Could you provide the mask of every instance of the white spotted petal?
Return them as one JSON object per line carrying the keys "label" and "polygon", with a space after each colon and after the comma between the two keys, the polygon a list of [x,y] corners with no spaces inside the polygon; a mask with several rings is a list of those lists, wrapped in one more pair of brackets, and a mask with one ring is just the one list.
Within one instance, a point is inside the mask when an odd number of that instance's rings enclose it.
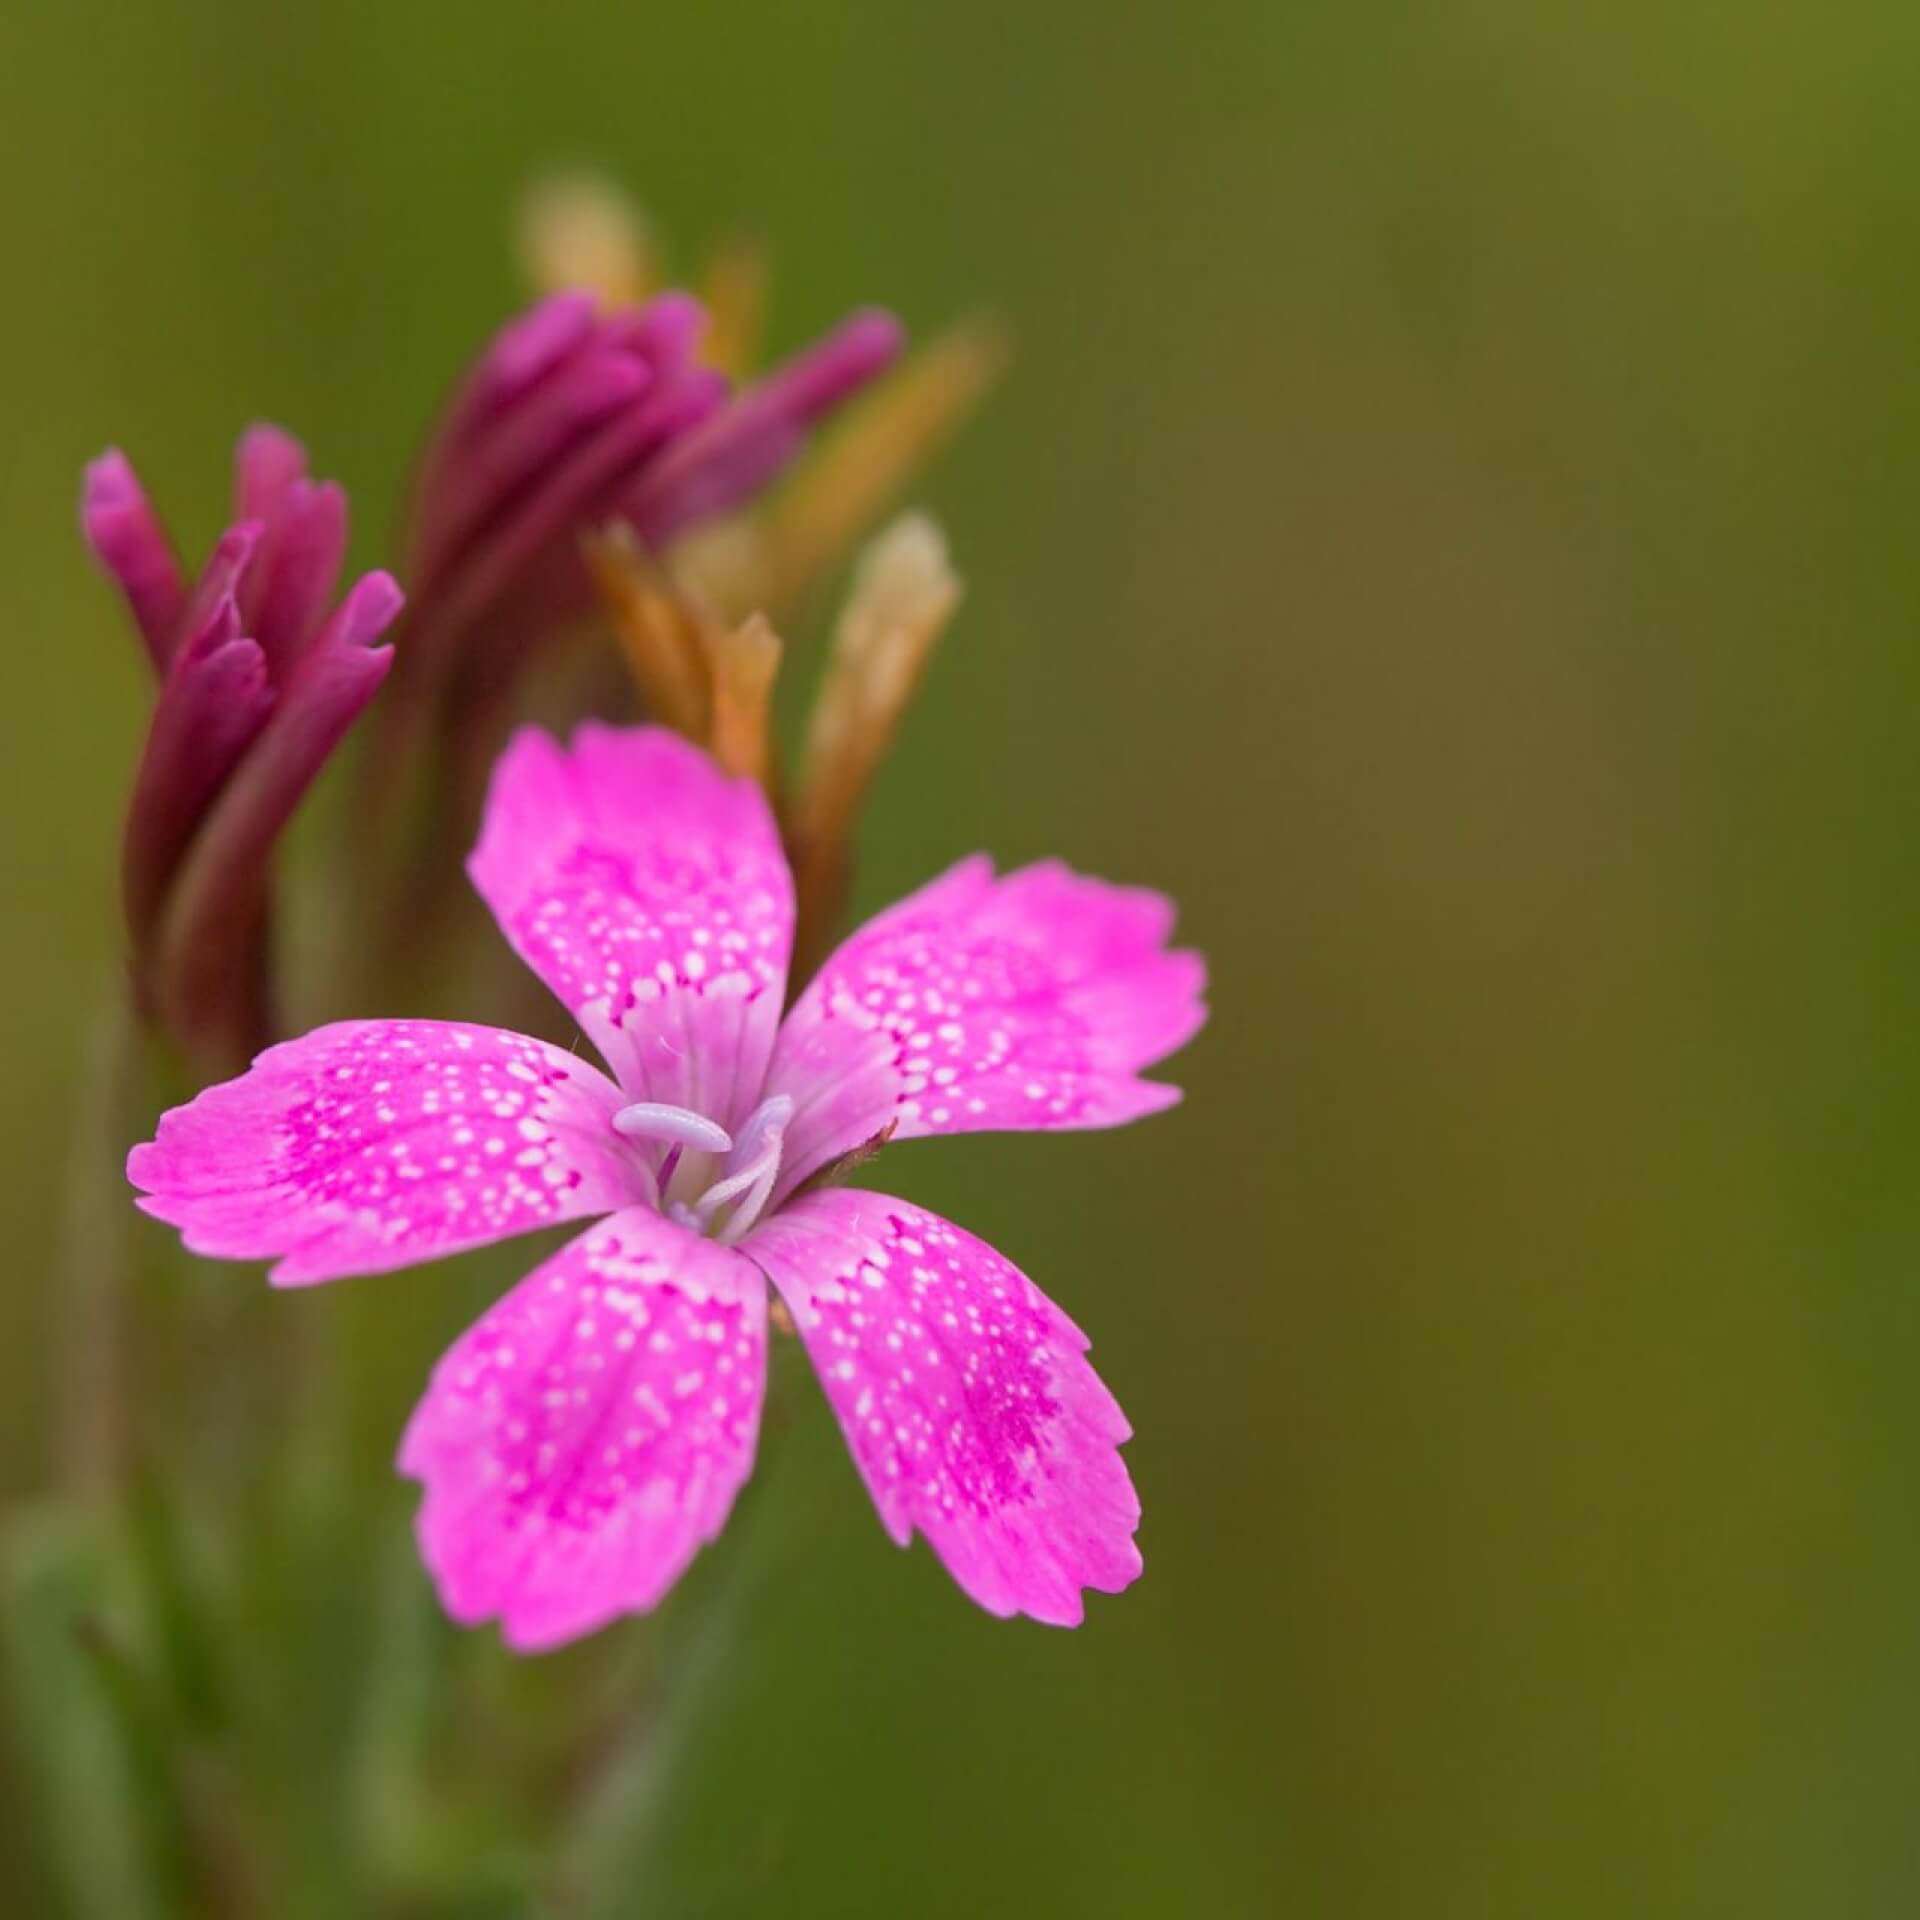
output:
{"label": "white spotted petal", "polygon": [[212,1087],[162,1118],[155,1140],[132,1150],[127,1169],[145,1211],[177,1227],[195,1252],[227,1258],[276,1259],[275,1284],[296,1285],[399,1268],[542,1227],[599,1214],[646,1197],[646,1173],[611,1127],[624,1095],[592,1065],[534,1038],[481,1026],[431,1021],[360,1021],[327,1026],[263,1052],[246,1075]]}
{"label": "white spotted petal", "polygon": [[642,1207],[597,1223],[544,1263],[484,1315],[442,1358],[402,1440],[399,1467],[426,1487],[416,1533],[447,1610],[464,1625],[499,1618],[508,1643],[525,1651],[550,1647],[657,1603],[701,1545],[718,1532],[752,1466],[766,1367],[766,1289],[752,1263]]}
{"label": "white spotted petal", "polygon": [[729,779],[698,749],[661,728],[616,729],[586,724],[567,751],[536,728],[518,733],[495,768],[481,837],[469,862],[470,876],[516,951],[563,1002],[604,1057],[632,1102],[687,1109],[730,1131],[757,1105],[781,1010],[794,924],[792,880],[762,791],[751,781]]}
{"label": "white spotted petal", "polygon": [[985,1130],[1048,1130],[1115,1126],[1165,1108],[1180,1099],[1178,1088],[1141,1078],[1141,1071],[1188,1041],[1204,1020],[1204,965],[1197,953],[1167,948],[1175,909],[1163,895],[1084,876],[1048,861],[998,877],[985,855],[967,859],[854,932],[801,994],[781,1030],[767,1089],[793,1097],[796,1107],[778,1201],[815,1171],[884,1134],[904,1138]]}
{"label": "white spotted petal", "polygon": [[1083,1591],[1119,1592],[1139,1576],[1142,1562],[1133,1540],[1141,1509],[1117,1448],[1131,1433],[1121,1410],[1085,1358],[1088,1338],[1004,1255],[935,1214],[880,1194],[844,1189],[802,1197],[754,1232],[744,1245],[785,1298],[887,1532],[900,1545],[922,1532],[961,1589],[988,1611],[1070,1626],[1083,1620]]}

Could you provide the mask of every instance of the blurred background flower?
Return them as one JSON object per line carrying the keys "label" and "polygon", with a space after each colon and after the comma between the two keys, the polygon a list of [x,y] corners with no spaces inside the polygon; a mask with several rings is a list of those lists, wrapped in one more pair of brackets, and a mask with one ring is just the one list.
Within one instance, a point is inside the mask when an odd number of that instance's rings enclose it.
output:
{"label": "blurred background flower", "polygon": [[[1910,14],[1783,5],[1302,9],[1218,0],[1178,12],[849,6],[793,11],[466,7],[116,10],[85,0],[0,26],[0,202],[18,287],[5,311],[0,536],[13,676],[5,705],[8,1050],[0,1477],[23,1500],[47,1479],[58,1186],[88,1014],[117,964],[112,848],[151,687],[72,535],[72,474],[102,444],[126,445],[190,555],[210,548],[226,509],[207,452],[237,420],[285,418],[355,498],[354,569],[383,560],[433,394],[523,296],[507,216],[530,175],[582,161],[634,186],[674,242],[751,227],[770,239],[769,364],[879,296],[922,338],[987,301],[1018,329],[1018,369],[910,496],[939,512],[970,591],[876,787],[854,905],[871,907],[972,846],[1075,859],[1173,892],[1215,965],[1215,1022],[1183,1065],[1189,1105],[1152,1131],[1061,1145],[1037,1182],[1015,1143],[981,1139],[912,1168],[914,1197],[976,1226],[1101,1334],[1095,1359],[1134,1419],[1147,1577],[1070,1642],[955,1612],[932,1560],[877,1538],[823,1408],[798,1412],[780,1491],[808,1543],[773,1605],[749,1605],[675,1770],[660,1912],[975,1914],[1899,1915],[1911,1903],[1916,1267],[1920,1039],[1912,801],[1920,597],[1907,534],[1919,494]],[[370,1476],[387,1473],[393,1408],[500,1278],[478,1259],[442,1280],[304,1304],[355,1371],[345,1443]],[[402,1703],[420,1662],[471,1662],[491,1710],[478,1732],[537,1777],[556,1684],[439,1644],[398,1585],[379,1666],[317,1665],[293,1702],[241,1703],[264,1727],[326,1728],[371,1692]],[[263,1632],[320,1604],[327,1481],[317,1473],[254,1616]],[[383,1831],[403,1768],[382,1736],[357,1787],[313,1779],[315,1884],[329,1833]],[[784,627],[783,692],[812,681],[819,631]],[[289,963],[324,972],[328,927],[286,925]],[[639,1660],[601,1690],[667,1713]],[[592,1883],[620,1885],[617,1822],[597,1842]],[[220,1274],[201,1339],[246,1312]],[[351,1552],[404,1541],[404,1499]],[[75,1837],[109,1885],[113,1850],[100,1826]],[[101,1777],[76,1724],[62,1777]],[[4,1827],[40,1805],[14,1767]],[[59,1560],[33,1590],[59,1618]],[[1165,1204],[1111,1209],[1116,1182]]]}

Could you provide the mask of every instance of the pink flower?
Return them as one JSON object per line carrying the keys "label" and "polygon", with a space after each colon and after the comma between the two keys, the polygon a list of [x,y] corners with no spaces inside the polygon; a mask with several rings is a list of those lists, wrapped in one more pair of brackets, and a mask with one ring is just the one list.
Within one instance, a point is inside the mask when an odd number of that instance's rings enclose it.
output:
{"label": "pink flower", "polygon": [[965,1591],[990,1612],[1078,1624],[1084,1588],[1115,1593],[1138,1576],[1137,1500],[1117,1450],[1129,1426],[1086,1359],[1087,1337],[1003,1255],[923,1207],[819,1182],[891,1136],[1111,1126],[1172,1105],[1178,1090],[1138,1077],[1201,1025],[1202,961],[1167,947],[1171,903],[1043,864],[998,877],[984,856],[966,860],[852,935],[781,1018],[793,923],[793,886],[765,798],[670,732],[585,726],[567,752],[537,729],[520,732],[497,766],[470,875],[517,952],[567,1006],[611,1073],[534,1038],[430,1020],[344,1022],[266,1051],[248,1073],[169,1113],[128,1163],[143,1206],[205,1255],[274,1259],[282,1287],[381,1272],[561,1221],[601,1216],[482,1317],[443,1357],[402,1441],[399,1466],[425,1485],[418,1539],[448,1611],[465,1624],[498,1617],[512,1646],[546,1648],[656,1603],[721,1524],[751,1465],[765,1377],[769,1282],[788,1305],[888,1532],[903,1545],[918,1528]]}
{"label": "pink flower", "polygon": [[814,424],[892,363],[902,342],[899,325],[883,311],[863,311],[731,400],[726,378],[696,357],[706,318],[698,301],[678,292],[602,315],[589,293],[551,295],[509,323],[479,356],[431,439],[413,492],[406,573],[414,600],[401,672],[410,679],[443,677],[474,645],[501,656],[479,670],[496,678],[540,635],[588,610],[593,601],[578,547],[582,532],[612,520],[625,523],[655,547],[696,522],[729,511],[767,484],[800,448]]}
{"label": "pink flower", "polygon": [[123,848],[123,896],[138,986],[148,1007],[186,1037],[241,1033],[240,1058],[257,1039],[267,868],[273,845],[311,783],[386,675],[392,655],[373,646],[400,608],[400,591],[384,572],[365,575],[333,606],[347,535],[347,503],[338,485],[310,481],[302,446],[277,428],[261,424],[243,434],[236,451],[235,520],[191,586],[125,455],[111,449],[87,467],[82,500],[82,531],[101,564],[122,590],[158,678],[154,711],[129,805]]}

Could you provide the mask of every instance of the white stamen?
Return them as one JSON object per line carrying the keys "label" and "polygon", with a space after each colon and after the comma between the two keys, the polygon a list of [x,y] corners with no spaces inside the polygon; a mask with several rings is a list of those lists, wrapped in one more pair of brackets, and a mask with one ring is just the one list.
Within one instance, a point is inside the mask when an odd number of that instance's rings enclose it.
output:
{"label": "white stamen", "polygon": [[[666,1103],[638,1102],[622,1108],[613,1118],[613,1127],[625,1138],[671,1143],[673,1149],[659,1173],[646,1169],[654,1182],[655,1205],[663,1203],[661,1174],[671,1173],[683,1149],[726,1157],[723,1176],[690,1203],[674,1199],[663,1206],[667,1216],[724,1244],[735,1244],[755,1225],[773,1192],[781,1167],[785,1130],[795,1114],[795,1103],[789,1095],[774,1095],[761,1102],[735,1135],[695,1111]],[[731,1214],[717,1227],[716,1220],[731,1206]]]}
{"label": "white stamen", "polygon": [[734,1244],[755,1225],[773,1189],[781,1164],[785,1128],[795,1110],[791,1096],[776,1095],[763,1102],[741,1129],[740,1140],[729,1159],[730,1173],[700,1197],[695,1208],[703,1223],[710,1223],[718,1210],[737,1198],[741,1200],[729,1219],[714,1236],[721,1244]]}
{"label": "white stamen", "polygon": [[727,1153],[734,1147],[732,1136],[715,1122],[691,1110],[665,1103],[639,1102],[624,1107],[613,1116],[612,1127],[626,1138],[664,1141],[710,1153]]}

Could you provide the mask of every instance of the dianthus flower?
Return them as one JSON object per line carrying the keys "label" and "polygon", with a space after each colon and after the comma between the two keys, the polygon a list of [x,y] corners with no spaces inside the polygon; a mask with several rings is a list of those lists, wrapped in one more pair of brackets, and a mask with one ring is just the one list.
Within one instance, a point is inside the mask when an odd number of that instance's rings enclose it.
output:
{"label": "dianthus flower", "polygon": [[1138,1575],[1137,1500],[1117,1449],[1130,1429],[1085,1357],[1087,1337],[1001,1253],[923,1207],[823,1182],[894,1136],[1113,1126],[1171,1105],[1178,1090],[1138,1077],[1202,1023],[1202,961],[1168,947],[1171,903],[1045,863],[1002,876],[971,857],[852,934],[781,1017],[794,921],[793,885],[765,796],[665,729],[586,726],[567,751],[537,729],[520,732],[496,768],[469,874],[515,950],[567,1007],[610,1071],[529,1036],[419,1019],[341,1023],[267,1050],[248,1073],[169,1113],[128,1163],[143,1206],[205,1255],[275,1259],[281,1287],[386,1271],[558,1222],[603,1215],[488,1311],[441,1359],[400,1447],[399,1467],[424,1485],[417,1536],[446,1608],[464,1624],[498,1618],[512,1646],[546,1648],[656,1603],[725,1517],[751,1466],[765,1381],[770,1283],[788,1307],[888,1533],[902,1545],[920,1530],[965,1592],[991,1612],[1077,1625],[1084,1590],[1119,1591]]}
{"label": "dianthus flower", "polygon": [[268,868],[273,846],[313,780],[386,676],[393,654],[374,645],[401,608],[400,590],[384,572],[364,575],[333,605],[347,538],[346,498],[337,484],[312,482],[301,445],[275,427],[260,424],[242,436],[236,452],[234,519],[191,586],[129,460],[112,449],[87,467],[82,500],[83,535],[125,597],[158,679],[154,708],[126,817],[121,884],[136,990],[144,1010],[188,1044],[232,1064],[264,1039]]}

